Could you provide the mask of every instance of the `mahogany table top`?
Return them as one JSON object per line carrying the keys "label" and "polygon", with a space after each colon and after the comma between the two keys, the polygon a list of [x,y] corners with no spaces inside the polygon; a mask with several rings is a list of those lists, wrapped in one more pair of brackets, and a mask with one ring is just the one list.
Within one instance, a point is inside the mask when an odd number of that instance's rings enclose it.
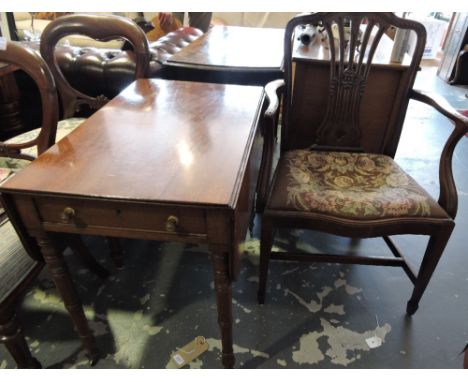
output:
{"label": "mahogany table top", "polygon": [[237,70],[256,70],[260,71],[280,69],[283,61],[284,29],[270,28],[259,28],[228,26],[213,26],[206,34],[175,54],[166,63],[170,65],[178,65],[197,68],[199,69],[204,67]]}
{"label": "mahogany table top", "polygon": [[236,200],[252,143],[263,94],[262,87],[213,84],[152,79],[136,81],[62,140],[53,146],[25,169],[2,185],[2,189],[51,194],[62,194],[102,198],[109,198],[167,203],[229,206]]}

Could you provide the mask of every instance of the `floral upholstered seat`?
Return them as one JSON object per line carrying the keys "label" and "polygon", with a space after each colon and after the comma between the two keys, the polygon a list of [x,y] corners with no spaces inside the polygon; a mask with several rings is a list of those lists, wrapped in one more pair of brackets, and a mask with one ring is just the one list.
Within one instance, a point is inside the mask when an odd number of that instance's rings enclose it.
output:
{"label": "floral upholstered seat", "polygon": [[[59,141],[79,126],[85,119],[81,118],[70,118],[58,122],[56,136],[55,142]],[[28,165],[31,161],[7,157],[0,157],[0,168],[6,168],[14,170],[18,170],[23,168]],[[9,139],[4,143],[24,143],[33,140],[39,133],[41,128],[37,128]],[[37,156],[37,150],[36,146],[21,150],[23,153],[33,156]]]}
{"label": "floral upholstered seat", "polygon": [[384,155],[361,153],[294,150],[285,153],[278,164],[275,188],[287,190],[286,193],[273,191],[269,207],[278,210],[293,210],[318,213],[353,219],[372,219],[417,216],[424,217],[447,218],[447,214],[429,194],[423,189],[409,176],[389,157]]}

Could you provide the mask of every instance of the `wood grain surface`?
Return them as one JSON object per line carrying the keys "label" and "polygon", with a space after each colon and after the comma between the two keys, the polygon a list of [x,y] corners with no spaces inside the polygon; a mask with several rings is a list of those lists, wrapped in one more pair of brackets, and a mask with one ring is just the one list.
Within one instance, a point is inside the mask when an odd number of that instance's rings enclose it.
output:
{"label": "wood grain surface", "polygon": [[225,68],[227,67],[238,70],[244,70],[247,68],[250,70],[266,70],[277,69],[281,67],[283,58],[283,48],[284,30],[273,28],[254,28],[229,26],[214,26],[203,36],[172,56],[167,62],[172,65],[178,64],[188,66],[197,67],[204,66]]}
{"label": "wood grain surface", "polygon": [[253,140],[263,89],[258,87],[158,80],[138,80],[78,128],[47,151],[23,171],[4,184],[4,189],[46,193],[174,203],[230,206],[240,191],[241,181]]}

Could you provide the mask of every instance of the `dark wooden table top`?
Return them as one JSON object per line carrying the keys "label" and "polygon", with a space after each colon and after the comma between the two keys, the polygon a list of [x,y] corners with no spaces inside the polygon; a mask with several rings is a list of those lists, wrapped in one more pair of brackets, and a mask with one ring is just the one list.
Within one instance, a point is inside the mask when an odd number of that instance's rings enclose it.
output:
{"label": "dark wooden table top", "polygon": [[52,147],[22,171],[2,185],[2,189],[51,194],[61,194],[180,204],[228,206],[234,202],[238,194],[253,138],[263,92],[262,87],[214,84],[161,80],[138,80],[87,120],[78,128]]}
{"label": "dark wooden table top", "polygon": [[212,69],[217,67],[221,69],[226,68],[233,70],[280,70],[283,61],[284,29],[239,27],[233,26],[214,26],[204,35],[174,55],[166,63],[170,65],[178,65],[197,68],[207,67]]}

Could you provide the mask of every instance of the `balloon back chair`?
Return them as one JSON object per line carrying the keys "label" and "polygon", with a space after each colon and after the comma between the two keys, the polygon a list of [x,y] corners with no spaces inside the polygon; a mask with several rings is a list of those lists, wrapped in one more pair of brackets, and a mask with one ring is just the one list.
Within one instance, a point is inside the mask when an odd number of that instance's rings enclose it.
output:
{"label": "balloon back chair", "polygon": [[[117,39],[123,39],[131,44],[133,51],[129,51],[130,60],[125,61],[125,64],[116,60],[115,65],[109,64],[109,68],[116,66],[121,67],[122,77],[127,79],[132,73],[135,79],[141,79],[147,76],[150,58],[149,44],[144,32],[135,22],[127,18],[113,15],[101,15],[73,14],[60,17],[50,22],[44,30],[41,36],[40,48],[41,54],[49,66],[56,82],[62,109],[62,119],[59,123],[59,133],[62,127],[68,133],[72,131],[86,119],[80,115],[89,115],[106,104],[109,100],[106,96],[85,94],[74,87],[64,74],[55,55],[55,47],[64,38],[71,35],[79,35],[102,41],[107,41]],[[83,48],[83,54],[78,56],[79,64],[88,75],[94,72],[103,72],[99,67],[102,63],[94,54],[88,56]],[[107,238],[113,260],[118,268],[122,268],[123,264],[122,257],[122,250],[119,239],[114,238]],[[92,79],[81,76],[78,81],[92,82]]]}
{"label": "balloon back chair", "polygon": [[[19,237],[13,225],[0,204],[0,341],[4,343],[17,364],[21,368],[34,368],[41,367],[40,363],[31,355],[25,340],[22,328],[15,313],[15,308],[20,298],[42,268],[44,264],[33,243],[24,238]],[[33,133],[22,134],[21,139],[13,138],[5,142],[0,142],[0,183],[19,169],[21,165],[34,159],[36,154],[40,154],[54,143],[58,117],[58,100],[54,80],[45,62],[36,51],[26,48],[15,42],[7,42],[6,50],[0,50],[0,62],[7,64],[3,69],[22,70],[32,78],[39,89],[42,105],[42,127]]]}
{"label": "balloon back chair", "polygon": [[[73,14],[60,17],[50,22],[44,30],[41,36],[40,48],[41,54],[49,66],[56,82],[63,113],[63,119],[71,118],[80,113],[81,109],[86,106],[93,111],[98,109],[107,103],[109,99],[103,95],[94,96],[85,94],[75,88],[73,84],[77,82],[67,79],[55,56],[55,47],[64,38],[71,35],[82,35],[100,41],[106,41],[118,39],[122,39],[130,43],[133,48],[128,54],[130,59],[124,62],[115,62],[114,66],[121,67],[122,77],[127,77],[130,73],[137,79],[146,78],[150,59],[149,43],[143,30],[133,21],[127,18],[113,15],[101,15]],[[81,50],[82,54],[77,56],[76,65],[83,66],[83,73],[93,73],[93,67],[98,73],[102,72],[99,67],[103,63],[94,54],[89,57],[86,53],[86,48],[76,48]],[[91,77],[86,79],[84,75],[79,78],[80,82],[92,81]],[[109,69],[114,65],[109,64]],[[106,75],[105,71],[102,75]]]}
{"label": "balloon back chair", "polygon": [[[264,164],[266,173],[270,174],[274,137],[277,121],[281,119],[281,139],[280,156],[271,184],[268,175],[263,178],[261,193],[267,195],[262,218],[259,296],[259,303],[264,303],[269,259],[346,263],[402,267],[414,285],[413,292],[407,304],[406,313],[411,316],[418,308],[418,304],[448,241],[455,224],[454,220],[457,210],[457,193],[452,173],[451,161],[455,146],[468,130],[468,119],[460,115],[443,100],[415,90],[413,86],[422,56],[426,40],[426,29],[418,22],[400,18],[391,13],[357,13],[317,13],[300,15],[290,20],[286,27],[284,45],[284,79],[268,84],[266,90],[270,103],[264,115],[269,127],[265,130],[268,156]],[[456,125],[442,151],[439,170],[440,192],[437,202],[392,160],[396,151],[408,104],[410,98],[432,106]],[[308,254],[271,251],[275,230],[279,227],[309,229],[352,238],[382,237],[395,257],[378,257],[338,254]],[[406,57],[402,64],[392,64],[385,52],[391,53],[392,45],[382,48],[388,38],[384,32],[391,26],[410,31],[415,37],[415,45],[412,57]],[[419,270],[414,270],[389,236],[402,234],[429,235],[429,241]],[[316,41],[306,48],[298,47],[297,33],[303,25],[312,25],[317,32]],[[301,59],[301,52],[315,50],[319,59],[312,63]],[[384,76],[383,66],[388,69]],[[306,72],[307,78],[300,77]]]}
{"label": "balloon back chair", "polygon": [[[15,308],[20,298],[43,267],[44,263],[36,243],[22,230],[21,225],[12,214],[7,215],[0,201],[0,341],[4,342],[20,368],[32,368],[41,366],[39,362],[31,356],[26,344],[23,333],[15,312]],[[7,42],[6,50],[0,50],[0,63],[7,64],[1,68],[5,71],[13,71],[22,70],[34,81],[39,91],[42,110],[41,127],[13,137],[4,142],[0,142],[0,184],[23,168],[43,152],[53,145],[56,139],[59,110],[57,91],[54,79],[47,65],[38,52],[18,43],[12,42]],[[66,240],[62,234],[55,237],[61,249],[65,249],[67,244],[73,251],[78,254],[87,267],[100,277],[105,278],[109,273],[95,259],[78,236],[74,235],[67,235]]]}

